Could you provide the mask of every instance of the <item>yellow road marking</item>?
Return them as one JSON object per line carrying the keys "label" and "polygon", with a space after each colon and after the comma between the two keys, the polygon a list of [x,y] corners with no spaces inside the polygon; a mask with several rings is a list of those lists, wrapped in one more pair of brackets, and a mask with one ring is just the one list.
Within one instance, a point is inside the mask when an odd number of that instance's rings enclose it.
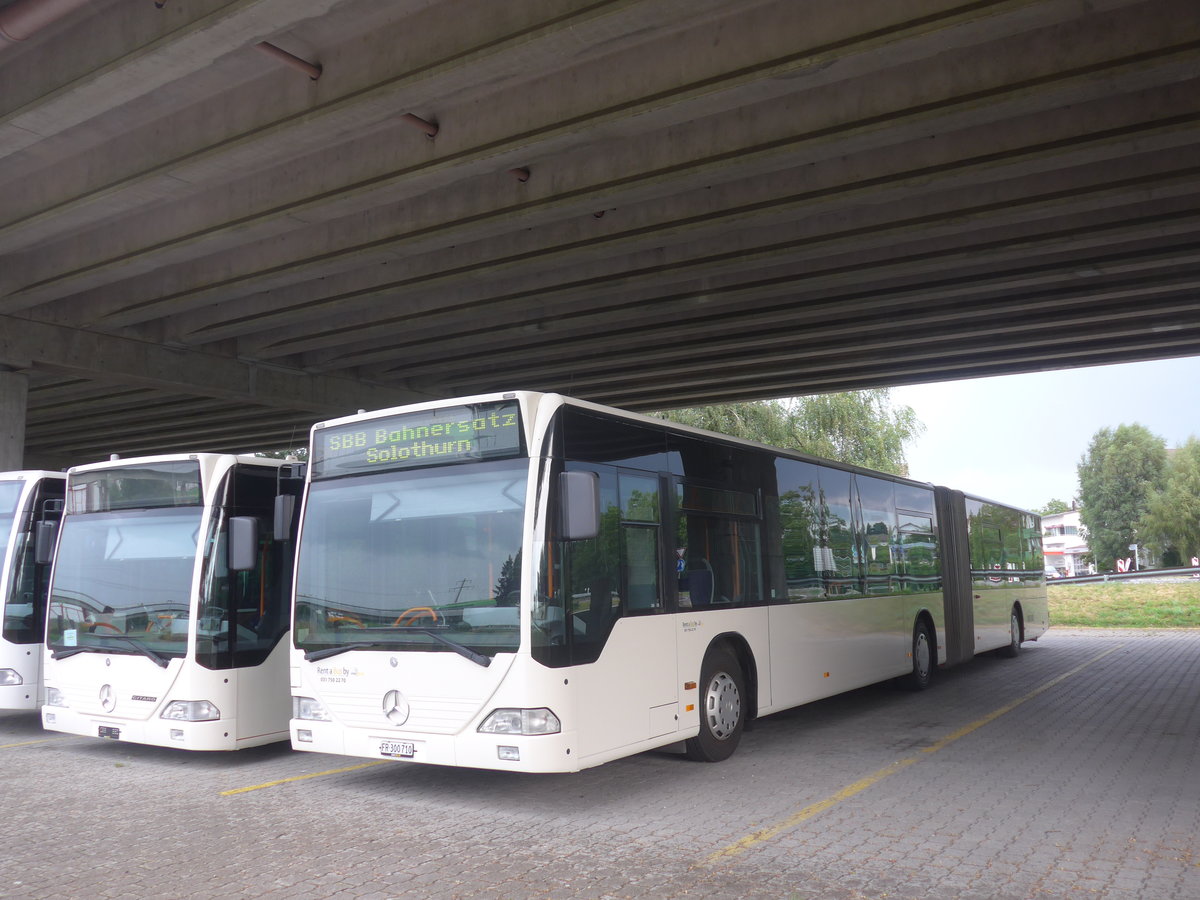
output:
{"label": "yellow road marking", "polygon": [[219,796],[228,796],[272,787],[288,783],[326,776],[345,773],[392,762],[389,760],[379,760],[337,769],[323,771],[276,780],[252,786],[228,790],[220,792]]}
{"label": "yellow road marking", "polygon": [[[765,842],[864,791],[886,778],[920,761],[922,756],[913,756],[893,763],[849,785],[836,793],[805,807],[782,821],[754,832],[710,855],[705,861],[709,865],[731,858]],[[935,753],[1013,710],[1123,647],[1123,643],[1101,653],[1036,688],[1027,694],[942,738],[921,750],[922,755]]]}
{"label": "yellow road marking", "polygon": [[0,745],[0,750],[4,750],[57,741],[69,739],[65,737],[55,737],[21,742],[4,745]]}

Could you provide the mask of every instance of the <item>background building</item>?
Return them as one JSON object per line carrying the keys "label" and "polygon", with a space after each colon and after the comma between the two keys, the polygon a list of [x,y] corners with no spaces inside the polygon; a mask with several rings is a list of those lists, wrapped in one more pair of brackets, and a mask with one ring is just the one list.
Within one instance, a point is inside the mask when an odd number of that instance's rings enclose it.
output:
{"label": "background building", "polygon": [[1043,543],[1046,565],[1055,568],[1061,575],[1068,576],[1094,574],[1095,568],[1084,562],[1083,556],[1088,553],[1086,531],[1080,522],[1080,512],[1076,509],[1064,512],[1042,516]]}

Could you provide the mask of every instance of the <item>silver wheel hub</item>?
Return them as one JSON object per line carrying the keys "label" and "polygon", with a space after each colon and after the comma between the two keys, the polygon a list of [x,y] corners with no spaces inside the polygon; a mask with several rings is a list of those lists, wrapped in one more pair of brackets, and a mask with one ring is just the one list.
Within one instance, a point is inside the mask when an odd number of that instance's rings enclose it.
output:
{"label": "silver wheel hub", "polygon": [[720,740],[725,740],[732,735],[740,719],[741,699],[737,684],[729,674],[721,672],[713,676],[708,686],[705,699],[705,716],[708,727],[713,736]]}
{"label": "silver wheel hub", "polygon": [[914,656],[915,668],[918,675],[923,678],[927,676],[930,672],[931,666],[931,651],[928,636],[924,631],[920,631],[917,636],[914,648]]}

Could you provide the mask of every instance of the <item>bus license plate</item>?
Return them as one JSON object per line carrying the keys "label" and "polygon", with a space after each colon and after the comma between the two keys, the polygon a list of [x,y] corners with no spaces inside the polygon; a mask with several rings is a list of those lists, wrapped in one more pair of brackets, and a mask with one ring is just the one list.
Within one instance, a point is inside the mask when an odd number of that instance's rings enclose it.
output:
{"label": "bus license plate", "polygon": [[99,726],[98,731],[98,736],[102,738],[120,739],[120,731],[118,727],[110,726]]}
{"label": "bus license plate", "polygon": [[415,744],[410,741],[382,740],[380,744],[380,754],[385,757],[412,758],[415,756]]}

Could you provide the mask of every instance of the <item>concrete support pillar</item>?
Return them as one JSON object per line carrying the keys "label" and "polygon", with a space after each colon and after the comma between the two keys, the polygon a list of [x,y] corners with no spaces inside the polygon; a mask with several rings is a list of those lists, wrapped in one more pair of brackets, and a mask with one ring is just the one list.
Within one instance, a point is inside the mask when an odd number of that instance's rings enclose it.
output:
{"label": "concrete support pillar", "polygon": [[23,466],[28,392],[28,377],[22,373],[0,370],[0,471],[20,470]]}

